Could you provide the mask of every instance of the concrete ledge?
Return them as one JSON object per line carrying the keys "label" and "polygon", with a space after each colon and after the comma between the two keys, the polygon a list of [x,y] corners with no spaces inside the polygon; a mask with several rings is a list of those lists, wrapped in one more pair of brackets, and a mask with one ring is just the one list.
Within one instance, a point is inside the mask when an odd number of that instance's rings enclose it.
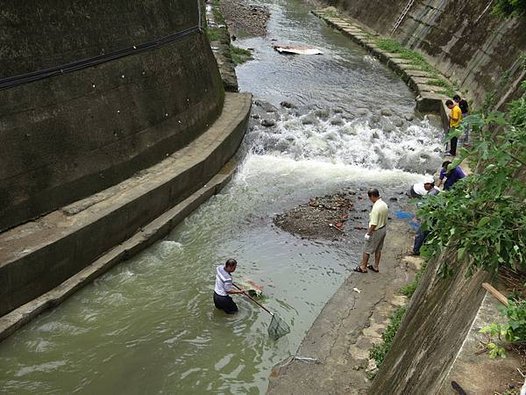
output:
{"label": "concrete ledge", "polygon": [[384,63],[399,75],[409,87],[417,93],[416,104],[416,109],[421,112],[428,113],[426,112],[438,113],[444,121],[447,117],[448,111],[444,103],[447,98],[444,94],[437,93],[441,88],[437,86],[426,85],[425,82],[435,78],[425,71],[417,69],[408,60],[400,58],[398,54],[389,53],[376,46],[371,38],[379,36],[365,31],[358,25],[346,19],[341,18],[326,13],[322,10],[312,11],[313,14],[327,22],[330,26],[340,31],[361,46],[367,49],[374,56]]}
{"label": "concrete ledge", "polygon": [[42,295],[0,318],[0,342],[42,312],[61,303],[70,295],[117,264],[144,249],[167,234],[176,225],[207,199],[218,192],[231,178],[234,173],[236,166],[235,160],[231,160],[220,172],[207,182],[207,184],[189,197],[142,228],[129,239],[106,253],[94,262],[50,291]]}
{"label": "concrete ledge", "polygon": [[168,157],[163,161],[106,190],[51,213],[35,221],[30,222],[0,234],[0,315],[4,315],[47,292],[82,270],[107,251],[131,237],[156,218],[194,193],[210,180],[235,153],[243,138],[251,105],[251,95],[230,93],[226,95],[222,114],[208,130],[187,146]]}

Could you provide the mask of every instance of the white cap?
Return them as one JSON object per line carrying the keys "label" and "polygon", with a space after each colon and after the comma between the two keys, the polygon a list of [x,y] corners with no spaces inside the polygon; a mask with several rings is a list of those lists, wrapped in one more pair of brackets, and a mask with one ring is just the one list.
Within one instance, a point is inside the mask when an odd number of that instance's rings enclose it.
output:
{"label": "white cap", "polygon": [[423,196],[427,194],[428,192],[424,187],[424,183],[417,183],[413,185],[413,189],[415,193],[421,196]]}
{"label": "white cap", "polygon": [[426,176],[424,180],[423,181],[424,184],[429,183],[434,183],[435,181],[433,176]]}

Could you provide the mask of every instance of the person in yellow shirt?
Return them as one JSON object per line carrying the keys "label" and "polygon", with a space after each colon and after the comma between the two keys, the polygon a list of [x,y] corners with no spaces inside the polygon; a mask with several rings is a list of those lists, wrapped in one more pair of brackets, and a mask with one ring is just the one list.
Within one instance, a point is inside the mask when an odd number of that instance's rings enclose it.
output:
{"label": "person in yellow shirt", "polygon": [[[448,135],[461,125],[462,117],[462,112],[459,106],[451,100],[447,99],[445,103],[447,107],[450,111],[449,117],[449,126]],[[451,138],[450,145],[450,149],[449,154],[455,157],[456,153],[458,138],[459,137],[455,136]]]}
{"label": "person in yellow shirt", "polygon": [[[365,244],[360,265],[353,270],[360,273],[367,273],[367,268],[375,272],[379,272],[379,266],[381,257],[381,253],[386,235],[386,228],[388,216],[388,206],[381,198],[378,189],[369,189],[368,194],[369,200],[374,204],[369,215],[369,224],[367,232],[365,236]],[[374,252],[375,260],[374,265],[368,265],[369,258]]]}

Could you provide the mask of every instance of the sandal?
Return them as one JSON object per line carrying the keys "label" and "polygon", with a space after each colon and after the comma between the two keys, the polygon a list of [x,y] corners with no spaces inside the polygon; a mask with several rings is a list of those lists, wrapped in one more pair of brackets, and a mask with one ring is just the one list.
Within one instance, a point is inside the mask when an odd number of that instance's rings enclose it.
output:
{"label": "sandal", "polygon": [[380,270],[375,268],[371,265],[369,265],[366,267],[374,272],[378,273],[379,271]]}
{"label": "sandal", "polygon": [[353,270],[354,272],[363,273],[367,273],[367,270],[364,270],[359,266],[355,267]]}

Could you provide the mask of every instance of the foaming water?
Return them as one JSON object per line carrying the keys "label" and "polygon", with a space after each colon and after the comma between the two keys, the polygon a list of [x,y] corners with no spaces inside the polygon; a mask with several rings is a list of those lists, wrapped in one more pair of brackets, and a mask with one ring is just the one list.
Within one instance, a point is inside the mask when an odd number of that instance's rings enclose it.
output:
{"label": "foaming water", "polygon": [[[237,174],[228,186],[193,213],[166,238],[132,259],[116,267],[75,294],[62,305],[43,314],[0,345],[0,387],[4,393],[178,393],[182,394],[227,393],[264,393],[271,367],[295,352],[302,338],[326,302],[349,273],[362,252],[356,232],[350,231],[344,242],[312,241],[295,237],[273,226],[271,217],[316,195],[352,188],[360,198],[369,186],[379,187],[385,197],[396,197],[424,171],[433,167],[436,130],[413,114],[414,98],[402,82],[362,50],[309,14],[305,6],[294,1],[276,0],[258,3],[269,5],[272,12],[269,37],[241,40],[242,45],[255,47],[256,60],[240,67],[238,73],[242,89],[254,92],[256,96],[277,106],[275,126],[267,129],[254,120],[244,142],[244,155]],[[234,279],[248,278],[264,286],[265,306],[281,315],[291,325],[291,333],[274,343],[267,337],[270,316],[249,301],[237,296],[240,314],[227,316],[213,308],[212,297],[215,266],[234,256],[240,263]],[[309,43],[323,49],[324,55],[312,57],[287,57],[277,54],[270,46],[273,37],[289,42]],[[355,215],[367,221],[360,209],[369,207],[358,199]],[[296,108],[287,109],[278,107],[283,99],[292,102]]]}

